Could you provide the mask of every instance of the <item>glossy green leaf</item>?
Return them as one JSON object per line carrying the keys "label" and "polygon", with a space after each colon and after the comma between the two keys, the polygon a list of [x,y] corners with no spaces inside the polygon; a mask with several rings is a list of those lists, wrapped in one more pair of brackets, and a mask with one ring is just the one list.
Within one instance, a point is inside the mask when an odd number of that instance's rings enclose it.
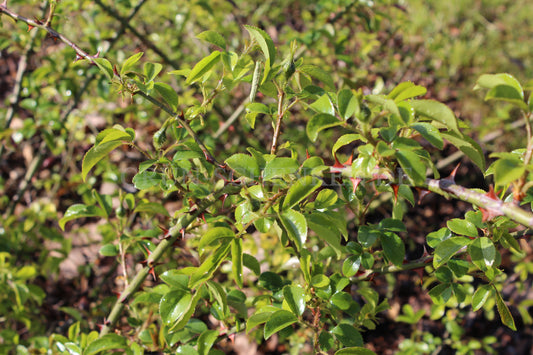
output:
{"label": "glossy green leaf", "polygon": [[404,223],[400,220],[392,218],[386,218],[382,220],[381,220],[378,225],[379,229],[394,232],[403,232],[407,231]]}
{"label": "glossy green leaf", "polygon": [[350,347],[359,346],[363,346],[363,340],[362,336],[358,330],[354,326],[347,324],[341,323],[332,329],[331,332],[344,346]]}
{"label": "glossy green leaf", "polygon": [[363,247],[368,248],[372,246],[376,241],[380,235],[379,231],[376,230],[368,226],[360,226],[358,231],[357,238]]}
{"label": "glossy green leaf", "polygon": [[312,277],[311,283],[314,287],[319,288],[323,288],[327,287],[330,283],[330,279],[326,276],[322,274],[317,274]]}
{"label": "glossy green leaf", "polygon": [[105,351],[121,349],[124,350],[128,347],[127,343],[126,338],[117,334],[107,334],[91,342],[83,352],[84,355],[91,355],[100,353]]}
{"label": "glossy green leaf", "polygon": [[335,143],[332,149],[332,155],[335,156],[337,151],[343,146],[344,146],[358,140],[363,140],[363,138],[358,134],[346,134],[342,136],[335,142]]}
{"label": "glossy green leaf", "polygon": [[260,269],[260,265],[258,261],[254,256],[244,253],[243,254],[243,265],[252,271],[255,275],[259,276],[261,272]]}
{"label": "glossy green leaf", "polygon": [[263,180],[268,181],[277,177],[282,177],[286,175],[295,173],[298,169],[299,165],[296,159],[285,157],[277,157],[267,163],[263,172]]}
{"label": "glossy green leaf", "polygon": [[387,232],[380,235],[380,239],[385,255],[394,265],[398,266],[402,266],[405,256],[405,246],[401,238],[397,234]]}
{"label": "glossy green leaf", "polygon": [[430,100],[414,100],[410,102],[410,103],[413,108],[418,115],[443,123],[446,127],[460,135],[457,119],[454,114],[452,110],[444,104],[436,101]]}
{"label": "glossy green leaf", "polygon": [[283,203],[283,209],[289,209],[293,207],[307,197],[322,185],[322,181],[315,177],[309,176],[305,176],[296,181],[289,189]]}
{"label": "glossy green leaf", "polygon": [[171,269],[165,271],[159,275],[160,279],[175,290],[178,289],[188,292],[190,291],[187,286],[189,280],[189,276],[182,273],[177,269]]}
{"label": "glossy green leaf", "polygon": [[265,64],[264,76],[261,82],[261,85],[266,81],[275,62],[276,50],[274,43],[270,37],[266,32],[259,28],[252,26],[244,25],[245,29],[250,33],[250,37],[254,39],[261,49],[266,61]]}
{"label": "glossy green leaf", "polygon": [[335,190],[329,189],[324,189],[320,191],[315,199],[314,203],[315,209],[320,210],[326,209],[332,206],[337,202],[338,198],[337,192]]}
{"label": "glossy green leaf", "polygon": [[317,140],[319,132],[325,129],[341,125],[344,123],[336,118],[336,117],[329,114],[319,113],[312,117],[309,121],[307,125],[306,130],[308,136],[311,141],[314,142]]}
{"label": "glossy green leaf", "polygon": [[61,229],[64,230],[65,224],[70,221],[75,219],[89,217],[105,217],[106,215],[105,211],[97,206],[91,205],[88,206],[83,204],[76,204],[69,207],[62,218],[60,219],[58,223]]}
{"label": "glossy green leaf", "polygon": [[464,153],[468,157],[479,167],[481,171],[485,171],[485,161],[484,154],[479,144],[469,137],[453,132],[440,132],[441,136],[452,144]]}
{"label": "glossy green leaf", "polygon": [[201,251],[206,247],[216,245],[228,243],[235,238],[235,233],[230,229],[226,227],[212,227],[202,236],[198,245],[198,249]]}
{"label": "glossy green leaf", "polygon": [[154,63],[148,62],[144,64],[143,68],[143,72],[145,77],[144,80],[146,84],[147,84],[153,81],[161,71],[163,66],[159,63]]}
{"label": "glossy green leaf", "polygon": [[163,98],[167,104],[169,104],[172,110],[177,110],[178,105],[179,103],[179,99],[178,95],[174,89],[169,85],[165,83],[161,82],[155,82],[154,84],[154,88]]}
{"label": "glossy green leaf", "polygon": [[194,294],[194,295],[188,306],[188,307],[181,317],[179,317],[172,327],[171,326],[170,331],[176,331],[180,329],[183,329],[189,322],[194,312],[195,312],[196,306],[202,295],[201,288]]}
{"label": "glossy green leaf", "polygon": [[420,185],[424,183],[426,178],[426,166],[420,156],[414,152],[406,149],[396,151],[395,155],[404,173],[412,180],[415,185]]}
{"label": "glossy green leaf", "polygon": [[103,58],[93,58],[94,63],[95,63],[100,70],[100,71],[104,73],[107,78],[107,79],[112,80],[114,76],[113,68],[111,64],[107,59]]}
{"label": "glossy green leaf", "polygon": [[455,218],[447,221],[447,226],[450,230],[456,234],[461,235],[472,237],[477,237],[478,235],[477,227],[473,223],[463,219]]}
{"label": "glossy green leaf", "polygon": [[516,91],[521,92],[523,91],[522,87],[518,81],[511,75],[507,73],[500,73],[496,74],[484,74],[479,77],[474,88],[476,90],[481,88],[490,89],[497,86],[501,85],[505,85],[513,87]]}
{"label": "glossy green leaf", "polygon": [[255,158],[251,156],[246,154],[239,153],[231,156],[225,161],[229,167],[241,175],[255,180],[260,177],[260,170],[257,162]]}
{"label": "glossy green leaf", "polygon": [[318,235],[318,237],[328,243],[328,245],[332,247],[336,253],[339,258],[342,252],[341,247],[341,236],[340,232],[328,218],[322,213],[316,212],[306,216],[308,222],[308,226]]}
{"label": "glossy green leaf", "polygon": [[101,160],[105,157],[109,156],[109,153],[126,142],[131,142],[131,136],[127,132],[117,129],[107,129],[101,132],[97,137],[95,145],[87,151],[83,159],[82,166],[82,177],[85,182],[86,177],[90,170]]}
{"label": "glossy green leaf", "polygon": [[288,236],[295,245],[298,250],[301,250],[307,238],[307,233],[308,229],[306,220],[303,214],[297,211],[290,209],[286,209],[279,216],[283,226],[287,232]]}
{"label": "glossy green leaf", "polygon": [[214,65],[218,63],[220,59],[220,51],[213,51],[209,56],[205,57],[196,64],[191,71],[188,76],[186,80],[186,84],[192,84],[200,79],[208,72],[212,69]]}
{"label": "glossy green leaf", "polygon": [[142,56],[144,52],[139,52],[129,57],[123,64],[121,68],[120,74],[121,76],[127,73],[132,71],[132,69]]}
{"label": "glossy green leaf", "polygon": [[264,336],[265,340],[269,339],[272,335],[289,326],[297,322],[297,318],[292,312],[284,310],[279,310],[279,311],[272,313],[269,319],[265,324],[264,329]]}
{"label": "glossy green leaf", "polygon": [[399,84],[389,93],[388,97],[396,102],[398,102],[413,98],[418,96],[422,96],[426,94],[427,90],[425,87],[420,86],[408,81],[409,82],[403,82]]}
{"label": "glossy green leaf", "polygon": [[472,242],[469,238],[463,237],[452,237],[445,240],[438,244],[435,249],[433,263],[433,267],[437,268],[444,264],[461,249],[466,247]]}
{"label": "glossy green leaf", "polygon": [[229,253],[231,247],[231,243],[226,243],[228,244],[223,244],[199,266],[195,273],[191,275],[189,286],[192,290],[203,282],[210,279],[219,266],[224,260]]}
{"label": "glossy green leaf", "polygon": [[283,288],[282,292],[284,297],[284,298],[292,313],[299,317],[303,314],[306,305],[305,298],[305,290],[299,286],[294,286],[288,285]]}
{"label": "glossy green leaf", "polygon": [[494,286],[495,293],[497,309],[503,324],[515,331],[517,330],[515,324],[513,317],[510,311],[504,301],[501,295],[496,289]]}
{"label": "glossy green leaf", "polygon": [[440,284],[436,286],[429,291],[429,294],[435,304],[445,304],[452,296],[453,290],[450,284],[446,283],[447,284]]}
{"label": "glossy green leaf", "polygon": [[472,299],[472,307],[473,311],[476,311],[480,309],[486,302],[492,293],[494,288],[490,285],[481,285],[476,291],[473,296]]}
{"label": "glossy green leaf", "polygon": [[195,348],[190,345],[181,345],[177,347],[176,354],[179,355],[198,355],[198,351]]}
{"label": "glossy green leaf", "polygon": [[206,31],[199,33],[201,34],[196,35],[196,37],[207,42],[217,46],[222,49],[226,49],[226,42],[223,36],[218,33],[218,32],[212,30],[208,30]]}
{"label": "glossy green leaf", "polygon": [[241,238],[236,238],[232,240],[231,245],[232,267],[232,273],[236,283],[238,287],[243,288],[243,247]]}
{"label": "glossy green leaf", "polygon": [[331,75],[319,67],[312,65],[302,65],[298,67],[298,71],[306,74],[316,79],[325,84],[328,89],[335,90],[335,84],[333,80]]}
{"label": "glossy green leaf", "polygon": [[113,257],[111,256],[116,256],[120,253],[119,252],[118,246],[109,243],[104,245],[100,248],[99,252],[102,256]]}
{"label": "glossy green leaf", "polygon": [[468,247],[468,251],[471,257],[472,261],[479,269],[484,270],[488,268],[492,267],[496,259],[496,249],[492,240],[486,237],[479,237],[474,240]]}
{"label": "glossy green leaf", "polygon": [[173,290],[163,295],[160,301],[159,307],[159,311],[162,321],[167,325],[172,325],[182,317],[189,308],[193,297],[190,292],[185,292],[181,290]]}
{"label": "glossy green leaf", "polygon": [[141,190],[148,189],[152,187],[157,186],[162,182],[163,178],[162,174],[154,171],[143,171],[143,172],[136,174],[132,180],[133,183],[136,189]]}
{"label": "glossy green leaf", "polygon": [[492,166],[494,172],[494,176],[495,182],[497,186],[505,186],[519,179],[523,175],[525,171],[525,167],[522,161],[517,157],[507,157],[496,160]]}
{"label": "glossy green leaf", "polygon": [[201,355],[207,355],[218,337],[218,331],[216,330],[207,330],[203,332],[202,332],[199,337],[197,341],[198,354]]}
{"label": "glossy green leaf", "polygon": [[340,350],[334,353],[336,354],[333,355],[377,355],[376,353],[370,350],[363,347],[348,347],[350,348],[345,348]]}
{"label": "glossy green leaf", "polygon": [[436,127],[429,123],[425,122],[418,122],[410,126],[417,131],[430,143],[434,146],[439,149],[443,149],[443,140],[441,135],[439,131]]}
{"label": "glossy green leaf", "polygon": [[328,114],[329,115],[334,116],[335,112],[333,104],[328,94],[325,94],[321,96],[321,97],[311,104],[309,106],[318,113]]}
{"label": "glossy green leaf", "polygon": [[254,314],[247,319],[246,326],[246,332],[247,334],[250,330],[259,325],[267,322],[271,316],[275,311],[273,309],[272,311],[266,312],[262,312]]}
{"label": "glossy green leaf", "polygon": [[357,98],[352,92],[352,91],[347,89],[343,89],[338,93],[337,98],[337,103],[340,115],[346,120],[352,116],[360,111],[359,102]]}
{"label": "glossy green leaf", "polygon": [[347,277],[351,277],[355,275],[358,272],[361,265],[362,258],[361,255],[352,255],[343,261],[342,270],[343,275]]}
{"label": "glossy green leaf", "polygon": [[492,100],[501,101],[507,102],[515,105],[523,110],[528,111],[529,107],[524,100],[522,91],[517,91],[513,86],[505,85],[499,85],[490,89],[486,95],[485,98],[486,101]]}
{"label": "glossy green leaf", "polygon": [[331,304],[340,309],[344,311],[346,311],[351,307],[354,302],[351,295],[349,293],[345,292],[337,292],[331,297],[330,302]]}
{"label": "glossy green leaf", "polygon": [[323,351],[327,351],[331,349],[335,346],[335,341],[334,337],[330,333],[326,331],[322,331],[319,336],[318,340],[320,348]]}
{"label": "glossy green leaf", "polygon": [[164,216],[171,217],[170,216],[167,210],[161,203],[153,202],[142,202],[137,205],[137,206],[134,211],[134,213],[138,213],[159,214]]}

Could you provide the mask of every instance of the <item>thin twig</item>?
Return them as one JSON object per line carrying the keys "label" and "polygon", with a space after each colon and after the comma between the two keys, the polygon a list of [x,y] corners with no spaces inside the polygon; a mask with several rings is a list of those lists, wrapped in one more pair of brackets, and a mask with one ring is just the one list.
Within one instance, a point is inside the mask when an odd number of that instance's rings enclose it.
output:
{"label": "thin twig", "polygon": [[275,155],[277,150],[278,142],[279,137],[281,132],[281,122],[284,114],[283,105],[285,96],[285,92],[283,90],[279,90],[278,95],[278,115],[274,132],[273,137],[271,150],[270,154],[271,154]]}

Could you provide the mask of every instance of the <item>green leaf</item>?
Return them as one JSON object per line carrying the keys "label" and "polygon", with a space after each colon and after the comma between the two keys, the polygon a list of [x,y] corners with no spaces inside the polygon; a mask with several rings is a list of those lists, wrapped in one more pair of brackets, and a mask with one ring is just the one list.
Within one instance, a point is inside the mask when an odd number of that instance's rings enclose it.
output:
{"label": "green leaf", "polygon": [[430,123],[424,122],[418,122],[410,126],[417,131],[430,143],[434,146],[439,149],[443,149],[443,140],[438,129]]}
{"label": "green leaf", "polygon": [[289,326],[297,322],[296,316],[291,312],[284,310],[280,310],[273,313],[265,324],[264,329],[264,336],[265,340],[269,339],[272,335]]}
{"label": "green leaf", "polygon": [[191,277],[189,284],[189,288],[193,289],[203,282],[210,279],[219,266],[224,260],[229,253],[231,247],[231,243],[226,243],[228,244],[223,244],[210,256],[205,260]]}
{"label": "green leaf", "polygon": [[356,96],[352,92],[352,91],[347,89],[343,89],[338,93],[337,98],[337,103],[340,115],[346,120],[348,119],[360,111],[359,102]]}
{"label": "green leaf", "polygon": [[352,255],[343,261],[342,270],[343,275],[347,277],[351,277],[355,275],[358,272],[361,265],[362,260],[361,255]]}
{"label": "green leaf", "polygon": [[486,302],[493,291],[493,289],[491,285],[481,285],[476,291],[473,296],[472,299],[472,307],[473,311],[476,311],[480,309]]}
{"label": "green leaf", "polygon": [[185,292],[189,292],[190,291],[187,286],[189,280],[189,276],[182,273],[177,269],[172,269],[168,270],[159,275],[161,280],[174,289],[179,289]]}
{"label": "green leaf", "polygon": [[317,140],[319,132],[325,129],[341,125],[344,123],[339,120],[334,116],[324,113],[319,113],[312,117],[309,121],[307,125],[306,130],[308,136],[311,141],[314,142]]}
{"label": "green leaf", "polygon": [[263,172],[263,178],[266,182],[276,177],[282,177],[286,175],[295,173],[298,170],[299,166],[296,159],[285,157],[276,157],[267,163]]}
{"label": "green leaf", "polygon": [[192,299],[189,304],[187,309],[180,318],[178,318],[176,323],[170,328],[170,331],[176,331],[181,329],[185,327],[189,321],[195,310],[198,302],[202,295],[202,289],[200,288],[194,295]]}
{"label": "green leaf", "polygon": [[436,286],[429,291],[429,294],[435,304],[440,305],[445,304],[451,298],[453,289],[449,283],[445,283],[447,284],[440,284]]}
{"label": "green leaf", "polygon": [[215,227],[210,229],[202,236],[198,245],[198,250],[202,251],[207,246],[217,245],[222,244],[229,243],[230,240],[235,238],[235,233],[231,229],[224,227]]}
{"label": "green leaf", "polygon": [[309,227],[318,235],[318,237],[328,243],[328,245],[332,247],[336,253],[337,257],[340,257],[342,252],[341,247],[341,237],[340,232],[328,217],[323,213],[315,212],[309,215],[306,215],[308,222]]}
{"label": "green leaf", "polygon": [[121,76],[128,73],[132,71],[133,66],[137,63],[144,53],[143,52],[139,52],[129,57],[123,64],[120,73]]}
{"label": "green leaf", "polygon": [[305,300],[305,290],[299,286],[294,286],[288,285],[283,288],[282,292],[284,297],[284,298],[292,313],[299,317],[302,315],[305,310],[306,303]]}
{"label": "green leaf", "polygon": [[87,151],[83,159],[82,166],[82,177],[85,182],[86,177],[90,170],[101,160],[109,155],[109,153],[119,146],[123,144],[124,141],[129,142],[131,141],[131,136],[127,132],[117,129],[107,129],[101,132],[97,137],[95,145]]}
{"label": "green leaf", "polygon": [[253,38],[260,48],[266,60],[265,65],[264,76],[262,80],[261,85],[265,82],[268,77],[272,67],[275,61],[276,50],[273,42],[269,35],[264,31],[256,27],[248,25],[244,25],[245,29],[249,32],[251,38]]}
{"label": "green leaf", "polygon": [[407,82],[403,82],[399,84],[389,93],[388,97],[398,103],[398,102],[402,101],[419,96],[422,96],[426,94],[427,90],[425,87],[419,86],[409,81]]}
{"label": "green leaf", "polygon": [[137,206],[134,211],[134,213],[138,213],[159,214],[164,216],[171,217],[170,216],[167,210],[161,203],[153,202],[142,202],[137,205]]}
{"label": "green leaf", "polygon": [[312,65],[300,65],[297,70],[310,76],[316,79],[325,84],[328,89],[335,90],[335,84],[331,75],[319,67]]}
{"label": "green leaf", "polygon": [[202,332],[199,337],[197,341],[198,354],[201,355],[207,355],[218,337],[218,331],[214,330],[207,330],[203,332]]}
{"label": "green leaf", "polygon": [[261,324],[266,323],[271,316],[275,311],[276,310],[271,310],[267,312],[265,312],[255,313],[247,319],[246,326],[246,333],[247,333],[252,329],[257,326]]}
{"label": "green leaf", "polygon": [[322,181],[316,177],[308,176],[304,176],[295,182],[288,190],[283,203],[283,209],[289,209],[297,204],[307,197],[322,185]]}
{"label": "green leaf", "polygon": [[283,282],[280,276],[275,273],[268,271],[266,271],[261,274],[257,282],[257,286],[264,288],[273,292],[276,292],[280,290],[283,286]]}
{"label": "green leaf", "polygon": [[485,170],[485,161],[483,152],[479,144],[467,136],[453,132],[440,132],[442,137],[447,140],[463,152],[467,156],[483,171]]}
{"label": "green leaf", "polygon": [[321,96],[321,97],[311,104],[309,106],[318,113],[328,114],[329,115],[334,116],[335,112],[333,104],[328,94],[325,94]]}
{"label": "green leaf", "polygon": [[255,275],[259,275],[261,274],[260,265],[258,261],[254,256],[244,253],[243,254],[243,265],[252,271]]}
{"label": "green leaf", "polygon": [[393,233],[387,232],[380,235],[380,239],[385,255],[394,265],[398,266],[402,266],[405,256],[405,246],[401,238],[397,235]]}
{"label": "green leaf", "polygon": [[396,150],[395,155],[404,173],[412,180],[415,185],[420,185],[424,183],[426,179],[426,166],[420,156],[414,152],[406,149]]}
{"label": "green leaf", "polygon": [[345,346],[350,347],[359,346],[363,346],[363,339],[361,335],[357,329],[353,326],[349,324],[345,324],[341,323],[331,330],[331,333],[334,334],[337,339]]}
{"label": "green leaf", "polygon": [[337,202],[338,198],[337,192],[331,189],[322,189],[318,194],[314,201],[314,206],[316,210],[323,210],[328,208],[332,206]]}
{"label": "green leaf", "polygon": [[290,209],[286,209],[279,216],[282,223],[290,239],[294,242],[297,249],[301,250],[307,238],[307,223],[305,218],[303,214],[294,210]]}
{"label": "green leaf", "polygon": [[458,251],[467,246],[473,241],[468,238],[464,237],[452,237],[445,240],[438,244],[435,249],[433,263],[434,268],[437,268],[445,264],[451,257],[455,255]]}
{"label": "green leaf", "polygon": [[403,232],[407,231],[405,226],[403,222],[401,220],[390,218],[385,218],[379,222],[379,229],[394,232]]}
{"label": "green leaf", "polygon": [[517,330],[515,324],[514,320],[508,308],[497,289],[494,287],[496,298],[496,303],[498,311],[499,314],[503,324],[515,331]]}
{"label": "green leaf", "polygon": [[104,245],[100,248],[99,253],[103,256],[111,257],[119,254],[119,251],[118,246],[109,243]]}
{"label": "green leaf", "polygon": [[202,32],[196,36],[198,38],[212,44],[217,46],[222,49],[226,49],[226,42],[223,36],[218,33],[218,32],[212,30],[208,30],[203,32]]}
{"label": "green leaf", "polygon": [[357,236],[358,240],[361,244],[363,247],[368,248],[372,246],[380,235],[379,231],[376,230],[368,226],[360,226],[358,232]]}
{"label": "green leaf", "polygon": [[350,348],[345,348],[340,350],[334,353],[336,354],[333,355],[377,355],[376,353],[370,350],[363,347],[348,347]]}
{"label": "green leaf", "polygon": [[171,326],[181,318],[188,310],[192,301],[193,297],[190,292],[185,292],[182,290],[173,290],[163,295],[160,301],[159,308],[159,312],[162,320],[167,326]]}
{"label": "green leaf", "polygon": [[106,76],[109,80],[112,80],[114,76],[113,68],[111,64],[107,59],[103,58],[93,58],[93,60],[98,67]]}
{"label": "green leaf", "polygon": [[484,271],[493,266],[496,259],[496,249],[492,240],[486,237],[481,237],[475,239],[468,247],[468,251],[471,257],[472,261],[479,269]]}
{"label": "green leaf", "polygon": [[179,99],[178,95],[174,89],[169,85],[165,83],[161,82],[155,82],[154,84],[154,88],[163,98],[166,102],[166,103],[170,105],[171,109],[175,111],[177,108],[179,103]]}
{"label": "green leaf", "polygon": [[447,221],[447,226],[450,230],[456,234],[463,235],[471,237],[476,237],[478,236],[478,232],[476,227],[473,223],[463,219],[455,218]]}
{"label": "green leaf", "polygon": [[144,64],[143,71],[145,77],[144,80],[145,84],[147,84],[151,82],[155,79],[162,69],[163,66],[159,63],[154,63],[148,62]]}
{"label": "green leaf", "polygon": [[126,338],[117,334],[107,334],[91,342],[83,352],[84,355],[90,355],[97,354],[104,351],[120,349],[124,350],[128,347],[127,344]]}
{"label": "green leaf", "polygon": [[331,304],[340,309],[344,311],[346,311],[351,307],[354,302],[351,295],[349,293],[345,292],[337,292],[331,297],[330,302]]}
{"label": "green leaf", "polygon": [[149,189],[154,186],[158,186],[161,182],[163,178],[162,174],[152,171],[143,171],[143,172],[136,174],[132,180],[133,183],[136,189],[141,190]]}
{"label": "green leaf", "polygon": [[412,100],[410,103],[413,108],[417,114],[442,123],[451,130],[460,135],[460,132],[458,126],[457,119],[454,114],[452,110],[444,104],[433,100]]}
{"label": "green leaf", "polygon": [[97,206],[91,205],[88,206],[83,204],[76,204],[69,207],[62,218],[60,219],[58,223],[61,229],[64,230],[65,224],[70,221],[75,219],[89,217],[105,217],[106,215],[105,211]]}
{"label": "green leaf", "polygon": [[246,154],[239,153],[231,156],[225,161],[233,171],[234,170],[239,174],[246,177],[256,180],[260,177],[260,170],[257,161],[253,157]]}
{"label": "green leaf", "polygon": [[322,274],[318,274],[313,276],[311,282],[312,286],[316,287],[317,288],[324,288],[328,287],[330,283],[330,279],[326,276]]}
{"label": "green leaf", "polygon": [[498,85],[489,90],[484,99],[487,101],[491,100],[507,102],[515,105],[523,110],[528,111],[529,107],[524,100],[522,91],[517,91],[513,86],[503,85]]}
{"label": "green leaf", "polygon": [[332,149],[332,154],[334,157],[336,153],[339,148],[343,146],[351,143],[357,140],[363,140],[363,138],[358,134],[345,134],[338,139],[334,145]]}
{"label": "green leaf", "polygon": [[212,69],[215,64],[220,60],[220,51],[214,51],[208,56],[199,61],[193,68],[189,74],[186,80],[186,84],[191,84],[197,81],[203,77],[206,73]]}
{"label": "green leaf", "polygon": [[232,240],[231,244],[232,266],[232,270],[233,276],[238,287],[243,288],[243,247],[242,243],[243,243],[241,238],[236,238]]}
{"label": "green leaf", "polygon": [[522,161],[517,157],[507,157],[496,160],[493,165],[492,168],[494,172],[494,176],[495,182],[497,186],[505,186],[519,179],[523,175],[525,171],[525,167]]}

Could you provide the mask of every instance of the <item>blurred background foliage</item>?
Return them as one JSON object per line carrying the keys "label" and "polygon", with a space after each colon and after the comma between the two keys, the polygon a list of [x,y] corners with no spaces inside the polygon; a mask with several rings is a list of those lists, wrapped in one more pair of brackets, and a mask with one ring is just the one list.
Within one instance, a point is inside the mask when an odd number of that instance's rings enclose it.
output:
{"label": "blurred background foliage", "polygon": [[[297,42],[297,56],[329,72],[339,88],[348,87],[368,93],[386,93],[399,82],[409,80],[428,88],[428,96],[448,104],[460,118],[470,123],[470,133],[478,140],[494,132],[501,132],[483,145],[487,152],[507,151],[523,145],[524,136],[516,123],[519,117],[507,106],[483,103],[481,94],[471,91],[481,73],[508,72],[524,83],[532,78],[533,43],[532,2],[527,0],[454,0],[447,1],[397,0],[246,0],[201,0],[160,2],[139,0],[95,1],[61,0],[51,26],[87,51],[119,64],[136,52],[145,52],[143,59],[164,65],[160,80],[170,83],[178,92],[183,110],[201,100],[201,94],[187,88],[182,77],[164,74],[172,70],[190,68],[213,49],[194,36],[205,30],[216,30],[226,38],[228,50],[241,50],[248,38],[241,25],[250,24],[263,28],[274,40],[282,56],[286,55],[291,41]],[[138,145],[150,146],[152,135],[165,119],[164,114],[140,98],[122,96],[114,90],[96,68],[77,62],[73,50],[36,29],[30,30],[4,16],[0,30],[0,206],[3,215],[0,224],[0,284],[21,297],[2,297],[14,307],[1,308],[0,345],[7,349],[17,343],[42,344],[43,336],[55,332],[63,333],[73,319],[87,321],[84,325],[92,328],[105,311],[96,312],[94,306],[107,303],[97,295],[109,293],[115,287],[102,281],[114,273],[110,261],[91,252],[90,246],[116,238],[106,225],[93,226],[90,219],[71,228],[75,233],[64,236],[58,230],[57,219],[72,203],[95,201],[90,189],[119,192],[109,186],[127,188],[140,158],[139,154],[125,149],[111,154],[110,164],[101,163],[86,184],[80,177],[81,159],[94,140],[96,133],[116,123],[136,129]],[[216,143],[211,137],[248,95],[247,91],[221,95],[206,116],[201,135],[209,145],[221,144],[223,159],[239,150],[241,146],[268,147],[271,121],[258,122],[257,126],[264,126],[264,136],[228,131]],[[305,134],[306,116],[304,110],[295,110],[283,133],[313,153],[331,161],[331,139],[322,139],[319,146],[312,146]],[[9,1],[9,8],[29,18],[45,19],[48,1]],[[17,70],[26,54],[27,64],[18,101],[12,95],[18,79]],[[73,273],[66,265],[73,249],[82,249]],[[9,110],[12,100],[17,101],[13,113]],[[33,175],[27,175],[33,165],[38,167]]]}

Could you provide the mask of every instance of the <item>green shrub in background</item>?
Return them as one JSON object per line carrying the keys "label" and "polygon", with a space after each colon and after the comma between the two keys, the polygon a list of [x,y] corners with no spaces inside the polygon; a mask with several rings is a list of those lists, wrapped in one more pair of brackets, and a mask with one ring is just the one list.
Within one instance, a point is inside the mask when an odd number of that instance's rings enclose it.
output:
{"label": "green shrub in background", "polygon": [[[243,37],[227,36],[211,30],[200,32],[194,46],[185,47],[183,52],[200,50],[195,59],[165,72],[161,64],[140,53],[104,59],[72,46],[81,60],[73,65],[82,75],[98,79],[97,96],[104,99],[114,91],[122,95],[123,108],[114,112],[120,122],[98,132],[85,154],[75,181],[80,199],[67,209],[58,226],[83,218],[103,218],[107,223],[99,229],[104,237],[100,254],[117,258],[124,282],[115,305],[101,300],[101,330],[88,333],[87,321],[74,323],[66,333],[52,335],[49,343],[39,337],[17,349],[52,347],[60,352],[89,354],[119,349],[138,354],[146,350],[173,353],[218,353],[231,350],[231,340],[242,333],[260,343],[274,337],[291,353],[335,351],[340,354],[365,354],[363,334],[379,325],[379,314],[390,306],[373,287],[372,278],[407,270],[424,270],[424,286],[434,302],[429,318],[442,319],[453,335],[451,346],[466,353],[480,347],[488,349],[495,339],[487,338],[477,344],[461,341],[461,327],[449,317],[470,308],[497,313],[506,327],[517,328],[500,290],[507,277],[500,267],[502,250],[511,252],[519,275],[527,279],[531,263],[516,263],[526,255],[516,239],[524,236],[517,225],[532,227],[531,213],[517,205],[529,202],[531,148],[495,155],[495,162],[486,170],[483,151],[474,140],[462,132],[463,124],[445,104],[423,98],[427,89],[409,82],[399,83],[385,94],[362,92],[355,83],[330,74],[328,67],[306,52],[327,35],[335,39],[329,27],[312,29],[279,50],[269,34],[255,26],[244,26]],[[405,260],[410,234],[404,222],[419,190],[457,198],[477,207],[462,218],[449,219],[444,227],[427,235],[428,252],[416,260]],[[498,195],[455,185],[454,177],[440,178],[435,164],[446,142],[458,147],[484,174],[493,175]],[[524,114],[528,143],[531,139],[529,124],[531,107],[520,83],[509,74],[481,75],[476,86],[486,93],[486,100],[506,101]],[[80,118],[68,122],[55,118],[57,137],[47,131],[49,123],[40,123],[46,144],[59,152],[86,134],[75,130]],[[320,2],[310,14],[316,16],[340,7],[339,14],[354,12],[367,20],[367,30],[379,28],[379,17],[368,4]],[[120,147],[126,147],[140,164],[101,164]],[[444,340],[415,332],[410,342],[404,342],[402,350],[421,349],[418,335],[437,349]],[[19,17],[22,21],[46,31],[58,41],[70,41],[41,22]],[[414,324],[424,315],[405,306],[399,321]],[[6,277],[23,286],[28,277],[6,264]],[[123,188],[108,194],[96,190],[101,181],[112,181]],[[42,290],[27,287],[29,295],[19,303],[42,301]],[[3,337],[7,349],[19,343],[17,335],[7,331]],[[31,120],[21,132],[21,141],[37,134]],[[22,233],[15,224],[3,234],[15,242]],[[212,14],[208,4],[198,3],[198,14]],[[515,305],[527,322],[527,303]],[[167,203],[174,198],[180,202],[170,212]],[[13,17],[20,16],[3,6],[2,12]],[[56,106],[49,97],[43,108]],[[163,123],[154,123],[158,115],[164,116]],[[63,10],[76,5],[65,1]],[[147,136],[150,124],[157,127]],[[426,179],[429,170],[435,179]],[[168,47],[179,46],[169,40]],[[72,84],[70,93],[79,90]]]}

